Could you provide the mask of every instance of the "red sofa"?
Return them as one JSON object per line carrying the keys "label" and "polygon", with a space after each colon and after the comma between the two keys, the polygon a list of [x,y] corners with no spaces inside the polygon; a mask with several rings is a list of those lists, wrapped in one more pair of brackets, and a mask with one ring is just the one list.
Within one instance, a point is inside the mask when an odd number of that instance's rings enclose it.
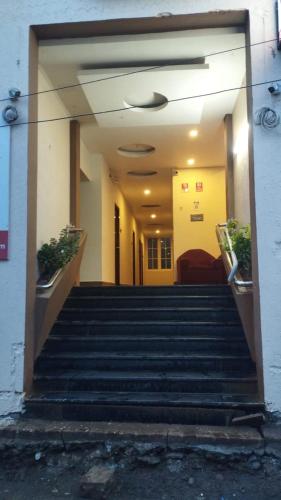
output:
{"label": "red sofa", "polygon": [[222,259],[222,256],[216,259],[211,255],[205,251],[200,249],[194,249],[184,252],[177,260],[177,284],[222,284],[227,283],[227,279]]}

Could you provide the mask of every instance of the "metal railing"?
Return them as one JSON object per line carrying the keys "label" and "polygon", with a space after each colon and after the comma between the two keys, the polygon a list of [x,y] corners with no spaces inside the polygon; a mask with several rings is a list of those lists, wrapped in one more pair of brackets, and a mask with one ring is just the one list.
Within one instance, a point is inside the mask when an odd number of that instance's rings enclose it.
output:
{"label": "metal railing", "polygon": [[43,284],[37,284],[36,286],[37,290],[42,290],[47,289],[52,287],[60,274],[61,274],[62,270],[62,268],[59,268],[52,277],[47,283]]}
{"label": "metal railing", "polygon": [[[219,244],[222,253],[223,259],[226,265],[228,273],[228,282],[233,283],[238,286],[246,287],[250,287],[253,285],[253,281],[244,281],[238,277],[238,265],[239,265],[237,257],[234,251],[228,229],[226,223],[216,225],[216,231]],[[227,249],[226,246],[226,242],[227,244]]]}

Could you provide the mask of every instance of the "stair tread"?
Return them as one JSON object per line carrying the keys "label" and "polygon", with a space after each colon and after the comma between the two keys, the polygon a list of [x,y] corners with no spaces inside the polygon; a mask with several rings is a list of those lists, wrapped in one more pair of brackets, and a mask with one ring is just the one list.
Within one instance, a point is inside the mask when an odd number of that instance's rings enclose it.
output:
{"label": "stair tread", "polygon": [[42,352],[41,359],[45,358],[60,359],[78,359],[82,358],[87,359],[108,359],[110,358],[115,359],[119,358],[124,359],[163,359],[167,360],[198,359],[202,359],[206,360],[211,359],[216,359],[231,360],[235,359],[242,360],[250,360],[249,354],[239,354],[235,355],[213,353],[211,354],[206,354],[199,352],[190,354],[176,353],[151,352],[147,351],[134,353],[135,352],[114,352],[110,351],[98,352],[84,351],[76,352],[70,351],[58,352],[46,351],[48,350]]}
{"label": "stair tread", "polygon": [[35,394],[28,397],[26,401],[45,402],[55,401],[62,402],[92,403],[91,404],[102,402],[102,403],[123,404],[155,404],[156,406],[160,404],[167,405],[195,405],[201,407],[205,405],[215,406],[218,404],[222,405],[233,404],[253,405],[262,404],[256,394],[247,395],[243,394],[199,393],[201,394],[191,393],[149,392],[135,392],[111,391],[107,392],[95,391],[55,391],[51,392],[43,392],[39,394]]}
{"label": "stair tread", "polygon": [[254,373],[240,376],[240,373],[234,372],[223,372],[207,370],[199,372],[197,371],[181,371],[179,372],[166,370],[158,372],[156,371],[132,371],[126,372],[117,370],[113,370],[109,372],[105,372],[97,370],[88,370],[64,369],[54,369],[51,374],[35,374],[35,379],[37,380],[41,378],[52,380],[53,379],[69,379],[73,380],[77,379],[90,380],[95,379],[114,380],[121,379],[133,381],[134,380],[190,380],[199,381],[203,380],[212,381],[218,380],[235,381],[256,381],[257,377]]}
{"label": "stair tread", "polygon": [[71,301],[78,300],[82,300],[92,299],[97,300],[104,299],[109,301],[114,300],[122,300],[126,299],[133,300],[140,300],[161,299],[170,300],[168,299],[176,300],[177,298],[182,299],[211,299],[215,298],[216,299],[220,299],[224,300],[226,297],[228,300],[232,298],[231,294],[228,296],[223,294],[221,295],[213,295],[209,294],[203,295],[183,295],[177,296],[172,294],[170,295],[157,295],[153,294],[149,295],[122,295],[118,296],[98,295],[88,295],[82,294],[84,295],[70,296],[66,299]]}
{"label": "stair tread", "polygon": [[115,335],[68,335],[64,333],[60,334],[51,334],[50,338],[51,340],[72,341],[90,341],[94,342],[99,341],[125,341],[127,340],[139,342],[141,340],[147,340],[149,341],[154,340],[161,341],[161,340],[165,341],[169,340],[174,341],[185,341],[189,342],[196,341],[200,342],[204,341],[225,342],[234,342],[241,343],[245,344],[245,339],[233,336],[229,336],[226,338],[218,336],[212,335],[188,335],[177,335],[171,334],[167,335],[149,334],[148,335],[138,334],[137,336],[117,334]]}
{"label": "stair tread", "polygon": [[[159,306],[157,307],[132,307],[122,308],[122,312],[131,311],[190,311],[223,311],[237,311],[236,306],[217,306],[207,307],[203,306],[197,307],[192,306],[192,307],[164,307]],[[92,311],[90,310],[99,311],[105,311],[109,312],[116,311],[120,311],[120,308],[116,307],[96,307],[92,308],[88,307],[89,308],[77,307],[63,307],[62,311],[69,311],[73,312],[82,311]]]}
{"label": "stair tread", "polygon": [[[234,320],[228,321],[224,321],[210,320],[206,321],[190,320],[192,321],[184,320],[185,321],[179,320],[147,320],[110,320],[106,321],[106,325],[141,325],[145,326],[152,325],[163,325],[163,323],[166,325],[174,325],[201,326],[241,326],[240,321]],[[57,319],[55,324],[64,325],[78,324],[93,325],[103,325],[105,324],[104,320],[94,319],[84,319],[86,320],[78,319],[79,320],[71,319]]]}

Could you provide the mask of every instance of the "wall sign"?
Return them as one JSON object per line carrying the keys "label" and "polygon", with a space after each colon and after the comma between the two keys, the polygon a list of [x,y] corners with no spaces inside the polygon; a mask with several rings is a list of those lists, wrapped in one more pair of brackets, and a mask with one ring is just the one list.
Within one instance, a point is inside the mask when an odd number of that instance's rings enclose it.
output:
{"label": "wall sign", "polygon": [[[0,129],[0,260],[8,260],[8,250],[9,228],[9,194],[10,182],[9,178],[10,174],[10,136],[11,126],[6,126]],[[0,125],[7,125],[1,117],[0,120]]]}
{"label": "wall sign", "polygon": [[196,192],[203,192],[203,182],[196,182]]}
{"label": "wall sign", "polygon": [[192,222],[204,221],[204,215],[202,214],[191,214],[190,219],[191,223]]}
{"label": "wall sign", "polygon": [[189,187],[188,183],[182,183],[182,189],[184,192],[188,192],[189,191]]}

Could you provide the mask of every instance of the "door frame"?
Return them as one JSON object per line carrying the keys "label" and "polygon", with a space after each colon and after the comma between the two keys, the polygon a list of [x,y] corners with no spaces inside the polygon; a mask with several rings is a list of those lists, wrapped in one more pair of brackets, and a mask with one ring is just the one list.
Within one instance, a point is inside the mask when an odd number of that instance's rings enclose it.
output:
{"label": "door frame", "polygon": [[[232,27],[241,27],[245,30],[246,38],[246,75],[248,84],[252,83],[251,66],[251,57],[249,19],[248,11],[244,9],[233,10],[206,12],[195,14],[187,14],[159,17],[135,18],[127,18],[110,20],[34,25],[30,27],[29,40],[29,93],[36,93],[38,89],[38,43],[43,40],[86,37],[153,33],[205,28]],[[37,99],[34,95],[29,101],[28,119],[30,123],[28,127],[28,174],[27,239],[27,261],[25,343],[26,344],[24,365],[25,391],[29,391],[32,383],[34,359],[33,349],[34,339],[34,308],[36,293],[36,233],[37,189],[37,144],[38,126],[35,122],[38,116]],[[250,126],[249,143],[250,206],[251,210],[252,242],[252,261],[254,286],[254,315],[257,349],[257,356],[258,376],[260,395],[263,399],[263,381],[261,335],[260,302],[256,225],[253,155],[253,140]],[[252,121],[252,89],[248,86],[247,91],[248,117],[250,124]]]}
{"label": "door frame", "polygon": [[115,266],[115,285],[120,285],[120,210],[118,205],[114,203],[114,244]]}

